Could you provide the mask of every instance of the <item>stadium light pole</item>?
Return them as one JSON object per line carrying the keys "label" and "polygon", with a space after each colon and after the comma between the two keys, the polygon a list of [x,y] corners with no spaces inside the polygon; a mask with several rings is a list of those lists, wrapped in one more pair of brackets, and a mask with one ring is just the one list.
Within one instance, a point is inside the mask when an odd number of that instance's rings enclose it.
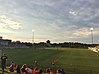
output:
{"label": "stadium light pole", "polygon": [[32,42],[34,45],[34,31],[36,30],[32,30],[32,35],[33,33],[32,38]]}
{"label": "stadium light pole", "polygon": [[90,28],[91,34],[91,40],[93,46],[93,28]]}
{"label": "stadium light pole", "polygon": [[32,29],[32,38],[33,50],[35,48],[34,41],[34,31],[36,30]]}

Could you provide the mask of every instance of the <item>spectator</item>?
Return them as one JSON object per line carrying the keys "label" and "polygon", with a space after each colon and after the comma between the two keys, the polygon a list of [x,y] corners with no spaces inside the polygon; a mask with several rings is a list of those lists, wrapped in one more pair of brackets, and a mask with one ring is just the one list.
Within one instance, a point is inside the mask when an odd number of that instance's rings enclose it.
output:
{"label": "spectator", "polygon": [[35,70],[36,69],[32,68],[32,74],[35,74]]}
{"label": "spectator", "polygon": [[46,69],[46,74],[50,74],[50,69]]}
{"label": "spectator", "polygon": [[25,69],[27,73],[28,74],[32,74],[32,69],[27,67],[26,69],[25,67]]}
{"label": "spectator", "polygon": [[50,70],[50,74],[53,74],[53,72],[51,68]]}
{"label": "spectator", "polygon": [[38,68],[36,67],[32,70],[32,74],[38,74]]}
{"label": "spectator", "polygon": [[14,67],[12,63],[9,68],[10,73],[11,72],[14,72]]}
{"label": "spectator", "polygon": [[12,60],[12,65],[13,65],[15,69],[16,65]]}
{"label": "spectator", "polygon": [[61,70],[61,74],[66,74],[64,71],[63,67]]}
{"label": "spectator", "polygon": [[61,74],[61,70],[59,68],[56,73],[57,74]]}
{"label": "spectator", "polygon": [[25,69],[27,68],[26,64],[23,64],[20,71],[21,73],[22,74],[27,74],[26,70]]}
{"label": "spectator", "polygon": [[20,68],[18,64],[16,67],[16,70],[17,74],[20,74]]}
{"label": "spectator", "polygon": [[38,68],[36,66],[35,70],[35,74],[38,74]]}
{"label": "spectator", "polygon": [[2,70],[2,74],[4,74],[4,70],[6,67],[6,61],[8,58],[4,53],[2,57],[1,55],[1,64]]}
{"label": "spectator", "polygon": [[43,70],[42,72],[42,69],[39,69],[38,74],[42,74]]}

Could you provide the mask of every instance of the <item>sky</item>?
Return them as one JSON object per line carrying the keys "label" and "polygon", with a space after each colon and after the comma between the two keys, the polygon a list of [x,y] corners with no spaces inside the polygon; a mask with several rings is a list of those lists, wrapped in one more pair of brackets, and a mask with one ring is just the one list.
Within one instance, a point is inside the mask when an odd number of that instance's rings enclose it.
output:
{"label": "sky", "polygon": [[[0,36],[1,36],[5,39],[10,39],[14,41],[18,41],[17,40],[24,42],[32,42],[34,36],[34,42],[36,43],[41,42],[45,42],[48,40],[49,40],[53,43],[73,42],[87,43],[91,43],[92,39],[91,36],[92,38],[91,34],[93,31],[93,39],[94,43],[98,43],[99,45],[99,0],[0,0]],[[93,30],[91,33],[90,29],[91,28],[93,28]],[[32,31],[33,30],[35,31]],[[34,35],[33,34],[34,32]]]}

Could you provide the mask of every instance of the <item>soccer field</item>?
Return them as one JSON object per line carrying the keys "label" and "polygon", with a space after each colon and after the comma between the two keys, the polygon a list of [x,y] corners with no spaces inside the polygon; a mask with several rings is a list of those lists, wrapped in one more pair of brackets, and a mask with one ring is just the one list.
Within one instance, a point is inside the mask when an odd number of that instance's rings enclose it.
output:
{"label": "soccer field", "polygon": [[[57,70],[59,68],[64,68],[65,71],[69,74],[84,74],[82,73],[87,74],[99,74],[99,53],[96,53],[91,51],[87,49],[73,48],[60,48],[56,49],[54,48],[50,48],[48,49],[11,49],[7,50],[9,49],[3,51],[8,57],[7,64],[10,64],[11,62],[12,61],[17,64],[21,65],[25,63],[26,65],[27,63],[27,66],[33,67],[35,66],[34,61],[35,60],[37,60],[38,64],[38,67],[40,67],[44,69],[47,68],[54,68],[52,69]],[[56,63],[54,67],[52,67],[51,63],[52,59],[55,59]]]}

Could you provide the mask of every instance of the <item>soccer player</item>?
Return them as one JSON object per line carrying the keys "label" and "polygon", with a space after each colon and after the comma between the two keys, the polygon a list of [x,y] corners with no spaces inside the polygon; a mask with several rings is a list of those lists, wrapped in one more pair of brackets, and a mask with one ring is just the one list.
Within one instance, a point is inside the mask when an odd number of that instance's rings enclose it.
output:
{"label": "soccer player", "polygon": [[52,65],[55,65],[55,61],[56,60],[52,59]]}

